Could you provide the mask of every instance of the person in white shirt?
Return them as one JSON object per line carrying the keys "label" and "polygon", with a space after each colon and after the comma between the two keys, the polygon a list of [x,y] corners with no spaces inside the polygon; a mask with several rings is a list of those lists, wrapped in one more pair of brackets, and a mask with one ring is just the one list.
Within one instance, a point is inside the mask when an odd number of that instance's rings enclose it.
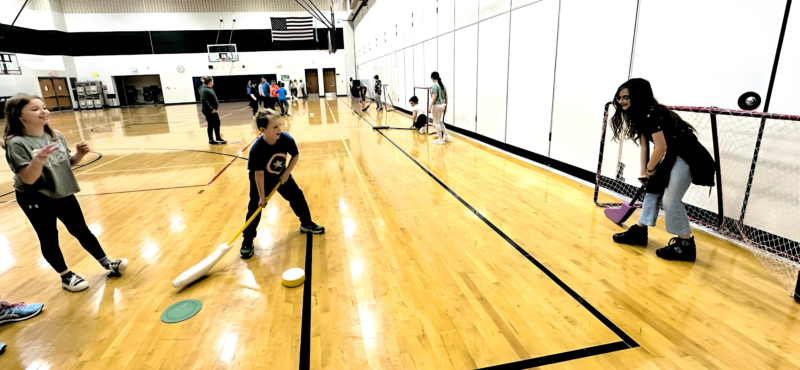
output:
{"label": "person in white shirt", "polygon": [[304,82],[302,81],[304,80],[300,80],[299,84],[298,84],[300,91],[302,94],[302,98],[307,98],[307,95]]}
{"label": "person in white shirt", "polygon": [[293,99],[297,99],[298,92],[297,89],[297,80],[293,80],[290,84],[290,91]]}
{"label": "person in white shirt", "polygon": [[425,107],[419,104],[419,100],[417,96],[412,96],[409,101],[412,107],[412,127],[419,130],[419,134],[428,134],[428,119],[426,115]]}

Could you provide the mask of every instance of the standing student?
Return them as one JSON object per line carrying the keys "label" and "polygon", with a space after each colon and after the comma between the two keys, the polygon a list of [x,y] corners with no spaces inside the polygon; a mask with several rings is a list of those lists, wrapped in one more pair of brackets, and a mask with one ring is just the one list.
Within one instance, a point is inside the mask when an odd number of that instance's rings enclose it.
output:
{"label": "standing student", "polygon": [[[202,105],[201,111],[205,116],[207,123],[207,133],[210,145],[214,145],[227,144],[227,142],[221,138],[220,131],[221,122],[217,111],[219,104],[216,94],[212,88],[214,84],[213,78],[210,76],[205,76],[200,79],[202,84],[199,89],[199,93]],[[216,136],[216,140],[214,140],[214,133]]]}
{"label": "standing student", "polygon": [[278,95],[277,91],[279,87],[278,83],[274,80],[272,81],[271,82],[270,91],[270,95],[271,101],[269,104],[268,109],[275,109],[275,105],[279,103]]}
{"label": "standing student", "polygon": [[253,79],[248,81],[247,93],[249,102],[249,106],[253,109],[253,115],[255,115],[259,106],[259,101],[256,95],[258,87]]}
{"label": "standing student", "polygon": [[[698,140],[695,134],[696,130],[678,115],[659,103],[655,98],[650,83],[644,79],[634,78],[624,83],[618,88],[614,98],[615,113],[611,121],[614,140],[629,139],[640,146],[640,182],[646,186],[646,193],[638,222],[626,231],[612,236],[616,243],[647,246],[648,240],[648,226],[655,226],[659,210],[658,202],[661,197],[666,215],[666,228],[668,232],[678,236],[672,238],[667,246],[656,251],[657,256],[666,260],[694,261],[696,257],[696,246],[682,198],[692,183],[703,186],[714,186],[715,163],[709,152]],[[654,144],[653,154],[649,153],[649,142]]]}
{"label": "standing student", "polygon": [[292,97],[292,99],[297,99],[297,81],[295,80],[291,81],[289,82],[291,82],[290,86],[290,90]]}
{"label": "standing student", "polygon": [[383,104],[381,99],[382,89],[382,84],[380,80],[378,75],[374,75],[375,86],[374,84],[375,99],[373,99],[377,102],[376,111],[380,111],[383,110]]}
{"label": "standing student", "polygon": [[285,88],[285,84],[284,83],[280,83],[280,87],[277,91],[279,103],[281,111],[281,116],[289,116],[288,111],[289,107],[287,99],[287,92]]}
{"label": "standing student", "polygon": [[427,134],[427,129],[428,119],[425,113],[425,108],[419,104],[419,100],[417,96],[412,96],[409,101],[412,107],[412,127],[419,130],[419,134]]}
{"label": "standing student", "polygon": [[[258,207],[266,207],[266,197],[278,182],[282,184],[277,191],[281,196],[289,202],[290,206],[301,222],[300,231],[304,233],[320,234],[325,232],[325,228],[313,222],[307,202],[302,191],[298,186],[291,174],[300,159],[298,148],[294,140],[289,134],[281,132],[282,118],[273,110],[261,109],[257,115],[256,124],[262,134],[253,145],[249,153],[248,165],[250,185],[250,200],[248,205],[247,220],[255,213]],[[253,241],[257,234],[256,230],[260,220],[260,213],[243,232],[243,240],[240,252],[242,258],[247,259],[253,256],[254,252]]]}
{"label": "standing student", "polygon": [[267,103],[268,91],[268,85],[265,77],[261,77],[261,84],[259,84],[258,93],[259,105],[266,107]]}
{"label": "standing student", "polygon": [[56,219],[61,220],[67,229],[94,258],[107,270],[111,272],[108,276],[119,276],[126,268],[129,262],[125,259],[109,260],[97,239],[88,228],[79,203],[74,195],[81,190],[70,166],[78,164],[90,150],[88,144],[80,143],[76,146],[76,153],[71,155],[65,138],[59,132],[52,129],[49,124],[49,112],[41,98],[25,94],[19,94],[6,101],[5,114],[8,121],[4,130],[2,146],[6,152],[6,160],[14,175],[14,186],[17,202],[38,235],[41,250],[45,259],[61,277],[62,288],[74,292],[85,290],[89,287],[84,277],[71,271],[67,266],[60,248]]}
{"label": "standing student", "polygon": [[451,138],[443,122],[443,115],[448,101],[447,96],[447,92],[437,71],[431,74],[431,79],[433,83],[431,94],[432,94],[430,106],[427,111],[432,115],[434,126],[438,133],[438,139],[433,142],[437,144],[443,144]]}
{"label": "standing student", "polygon": [[302,94],[302,98],[307,98],[307,96],[305,84],[302,79],[301,79],[299,83],[299,87],[300,91]]}

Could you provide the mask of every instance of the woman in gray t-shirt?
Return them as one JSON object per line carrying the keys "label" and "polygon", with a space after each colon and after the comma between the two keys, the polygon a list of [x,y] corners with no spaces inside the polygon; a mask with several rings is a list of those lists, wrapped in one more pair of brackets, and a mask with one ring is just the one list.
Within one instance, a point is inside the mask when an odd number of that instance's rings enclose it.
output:
{"label": "woman in gray t-shirt", "polygon": [[74,194],[80,191],[78,184],[71,167],[80,162],[89,151],[88,145],[82,142],[76,146],[76,153],[71,156],[65,137],[49,127],[49,112],[41,98],[25,94],[18,94],[6,102],[5,111],[8,121],[4,131],[2,145],[6,152],[6,160],[14,174],[14,185],[17,201],[37,233],[44,258],[61,276],[62,288],[74,292],[86,290],[89,286],[84,277],[73,272],[67,267],[59,245],[56,219],[61,220],[67,229],[94,258],[107,270],[111,272],[108,276],[118,276],[126,269],[128,261],[124,259],[110,260],[86,224],[81,208]]}

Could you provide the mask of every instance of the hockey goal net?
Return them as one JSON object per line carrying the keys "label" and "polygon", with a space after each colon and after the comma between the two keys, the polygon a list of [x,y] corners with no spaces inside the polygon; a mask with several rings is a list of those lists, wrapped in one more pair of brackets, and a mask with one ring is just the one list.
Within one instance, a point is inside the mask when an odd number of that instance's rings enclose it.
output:
{"label": "hockey goal net", "polygon": [[[698,139],[714,157],[717,168],[715,188],[692,185],[683,198],[692,226],[724,238],[751,250],[759,261],[780,283],[793,296],[799,287],[798,276],[800,272],[800,116],[703,107],[668,106],[697,130]],[[630,141],[614,142],[609,120],[613,113],[613,104],[609,103],[605,106],[594,198],[596,205],[603,207],[620,206],[619,200],[630,201],[639,186],[639,148]],[[601,192],[617,198],[610,202],[597,201]],[[609,197],[600,196],[606,200],[613,200]]]}

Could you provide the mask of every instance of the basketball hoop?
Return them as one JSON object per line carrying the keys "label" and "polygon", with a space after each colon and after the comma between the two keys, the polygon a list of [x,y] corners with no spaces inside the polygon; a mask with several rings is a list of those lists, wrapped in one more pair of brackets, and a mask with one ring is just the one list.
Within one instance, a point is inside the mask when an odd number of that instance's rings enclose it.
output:
{"label": "basketball hoop", "polygon": [[342,0],[329,0],[330,6],[332,11],[341,11],[341,8]]}

